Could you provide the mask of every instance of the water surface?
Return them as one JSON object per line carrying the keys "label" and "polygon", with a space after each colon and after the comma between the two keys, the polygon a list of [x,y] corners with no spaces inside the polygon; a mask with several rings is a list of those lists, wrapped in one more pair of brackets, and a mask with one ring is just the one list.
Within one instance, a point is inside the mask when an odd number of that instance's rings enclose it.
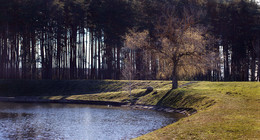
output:
{"label": "water surface", "polygon": [[54,139],[77,140],[109,140],[130,139],[147,133],[172,123],[179,119],[182,116],[177,114],[171,114],[148,110],[136,110],[124,108],[100,106],[81,105],[69,104],[39,104],[17,103],[4,103],[0,102],[0,139],[46,139],[50,140]]}

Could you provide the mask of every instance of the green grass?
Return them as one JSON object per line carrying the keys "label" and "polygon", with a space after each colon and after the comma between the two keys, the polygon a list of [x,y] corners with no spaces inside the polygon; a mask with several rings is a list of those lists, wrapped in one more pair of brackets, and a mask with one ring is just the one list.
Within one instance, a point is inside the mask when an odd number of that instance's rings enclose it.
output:
{"label": "green grass", "polygon": [[[93,80],[89,81],[84,80],[66,81],[10,81],[2,80],[0,83],[0,96],[39,96],[42,98],[54,100],[64,99],[77,100],[91,100],[106,101],[129,102],[131,98],[136,104],[153,105],[163,106],[177,108],[192,108],[197,110],[197,113],[188,117],[182,119],[177,122],[137,138],[138,140],[147,139],[220,139],[260,139],[260,83],[254,82],[198,82],[187,85],[175,90],[170,90],[171,86],[171,81],[133,81],[132,88],[132,97],[129,96],[128,85],[127,81],[106,80],[98,81]],[[147,92],[146,89],[149,85],[155,88],[152,92]],[[178,83],[181,85],[188,83],[188,81],[182,81]]]}
{"label": "green grass", "polygon": [[[171,94],[164,99],[163,104],[175,107],[176,106],[182,106],[191,107],[197,109],[198,113],[195,114],[186,118],[184,118],[177,122],[155,131],[145,135],[136,139],[260,139],[260,83],[248,82],[199,82],[187,87],[176,90],[171,92]],[[183,100],[176,103],[175,100],[176,94],[186,94],[183,96],[189,97],[190,101]]]}

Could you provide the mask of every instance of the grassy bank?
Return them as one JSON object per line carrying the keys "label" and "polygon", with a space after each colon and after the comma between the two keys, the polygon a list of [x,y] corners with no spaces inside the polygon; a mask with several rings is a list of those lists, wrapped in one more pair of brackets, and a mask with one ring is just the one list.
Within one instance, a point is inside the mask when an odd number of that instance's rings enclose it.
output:
{"label": "grassy bank", "polygon": [[[187,82],[180,82],[180,88],[175,90],[170,90],[171,85],[171,81],[133,81],[132,88],[132,96],[129,96],[128,85],[128,81],[115,81],[111,80],[97,81],[84,81],[79,80],[71,81],[8,81],[0,81],[0,96],[40,96],[40,98],[55,100],[63,99],[78,100],[114,101],[119,102],[129,102],[131,99],[136,104],[163,106],[177,108],[193,108],[197,110],[197,113],[165,127],[140,137],[138,139],[213,139],[260,139],[260,83],[248,82],[197,82],[193,83]],[[147,92],[146,89],[149,85],[155,88],[152,92]]]}
{"label": "grassy bank", "polygon": [[206,102],[214,102],[214,105],[210,106],[206,105],[205,106],[203,102],[199,102],[195,104],[191,102],[181,103],[180,105],[188,106],[196,108],[199,112],[189,117],[183,119],[175,123],[168,126],[145,135],[138,138],[137,139],[183,139],[260,139],[260,83],[240,82],[199,82],[185,88],[179,89],[170,93],[172,94],[168,96],[163,100],[164,104],[169,105],[171,104],[171,100],[175,101],[173,97],[177,94],[186,94],[186,96],[191,96],[200,97],[196,100],[200,100],[202,98],[208,98],[213,99]]}

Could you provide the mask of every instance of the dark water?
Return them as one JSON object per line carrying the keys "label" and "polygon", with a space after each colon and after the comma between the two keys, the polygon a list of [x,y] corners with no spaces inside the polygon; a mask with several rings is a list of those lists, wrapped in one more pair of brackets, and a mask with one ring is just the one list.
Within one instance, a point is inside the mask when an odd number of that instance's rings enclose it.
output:
{"label": "dark water", "polygon": [[103,106],[76,105],[70,104],[34,104],[2,103],[0,102],[0,139],[34,139],[39,140],[43,139],[54,140],[58,140],[62,139],[69,140],[107,140],[130,139],[144,134],[172,123],[181,117],[180,115],[167,114],[165,113],[147,110],[137,110],[122,108],[114,108]]}

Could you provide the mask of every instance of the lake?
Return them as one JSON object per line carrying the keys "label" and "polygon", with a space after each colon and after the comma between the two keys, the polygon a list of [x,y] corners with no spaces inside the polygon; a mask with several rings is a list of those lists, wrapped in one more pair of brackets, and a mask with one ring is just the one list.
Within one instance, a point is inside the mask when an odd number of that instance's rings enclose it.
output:
{"label": "lake", "polygon": [[70,104],[48,104],[26,103],[6,103],[0,102],[0,139],[34,139],[38,140],[42,139],[55,140],[63,139],[68,140],[110,140],[129,139],[137,137],[172,123],[184,116],[180,114],[172,114],[149,110],[138,110],[126,108],[99,106],[88,105]]}

